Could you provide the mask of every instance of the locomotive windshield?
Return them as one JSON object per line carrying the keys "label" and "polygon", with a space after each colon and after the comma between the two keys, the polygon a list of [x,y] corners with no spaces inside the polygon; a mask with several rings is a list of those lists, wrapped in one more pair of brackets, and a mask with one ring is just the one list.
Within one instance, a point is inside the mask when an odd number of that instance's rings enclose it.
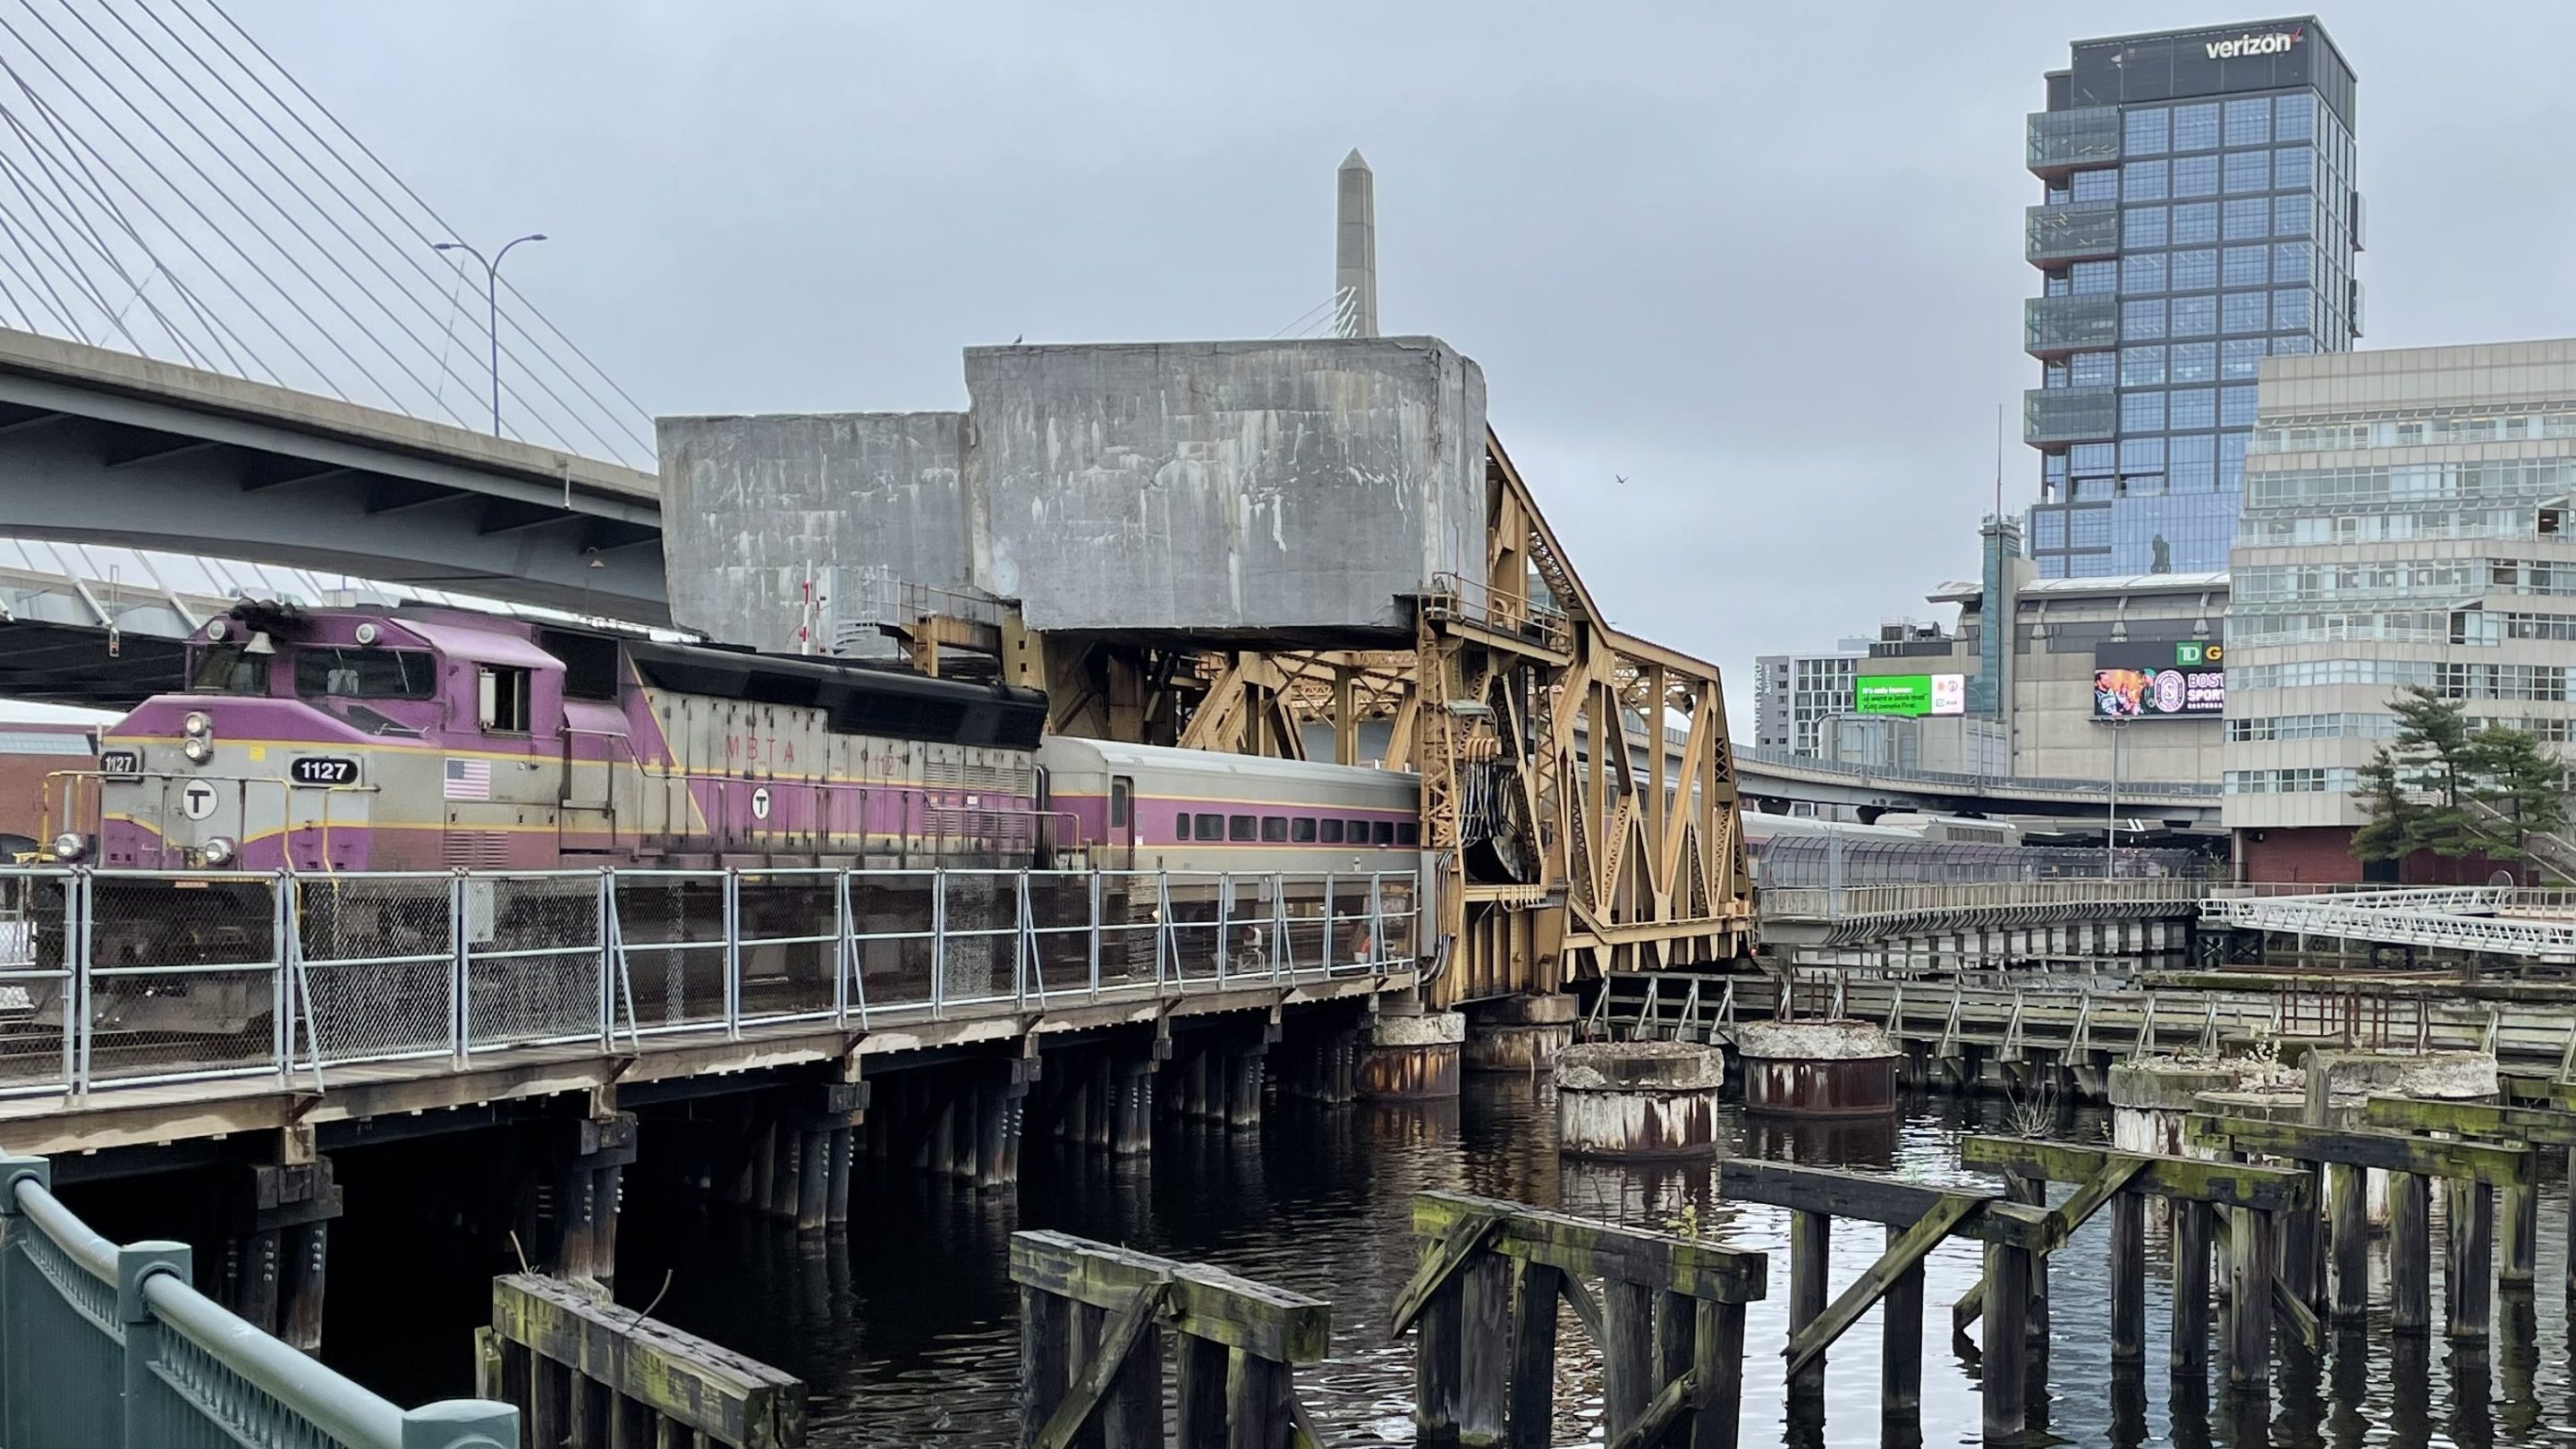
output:
{"label": "locomotive windshield", "polygon": [[197,650],[189,674],[189,692],[249,695],[266,695],[269,691],[269,656],[249,654],[244,644],[224,644]]}
{"label": "locomotive windshield", "polygon": [[371,648],[307,647],[297,650],[295,662],[296,694],[306,697],[426,699],[435,693],[436,658],[426,651]]}

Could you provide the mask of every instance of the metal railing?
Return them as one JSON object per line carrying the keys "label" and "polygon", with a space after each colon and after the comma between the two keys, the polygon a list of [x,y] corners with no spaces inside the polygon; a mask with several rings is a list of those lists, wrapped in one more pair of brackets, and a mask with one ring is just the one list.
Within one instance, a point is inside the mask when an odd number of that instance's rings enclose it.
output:
{"label": "metal railing", "polygon": [[249,1445],[326,1449],[517,1449],[519,1413],[505,1404],[453,1399],[405,1411],[233,1315],[193,1287],[191,1249],[177,1242],[112,1243],[93,1231],[51,1194],[49,1164],[42,1158],[0,1157],[0,1440],[12,1449],[165,1449]]}
{"label": "metal railing", "polygon": [[[1850,777],[1895,788],[1911,784],[1957,786],[1980,792],[2020,791],[2032,794],[2105,797],[2110,785],[2102,778],[1989,775],[1886,767],[1807,756],[1782,748],[1737,748],[1734,753],[1739,763]],[[2119,802],[2144,806],[2156,800],[2171,797],[2218,797],[2222,792],[2219,782],[2131,780],[2124,778],[2119,785]]]}
{"label": "metal railing", "polygon": [[2214,883],[2200,879],[2168,877],[2143,879],[2068,878],[1982,883],[1876,885],[1833,888],[1765,889],[1758,896],[1759,913],[1764,920],[1848,920],[1884,917],[1985,916],[2020,911],[2168,906],[2188,907],[2204,900]]}
{"label": "metal railing", "polygon": [[815,869],[194,873],[35,868],[0,871],[0,1097],[256,1075],[325,1085],[327,1067],[445,1057],[458,1067],[499,1053],[582,1044],[637,1050],[809,1023],[840,1027],[1021,1012],[1061,1004],[1412,970],[1418,951],[1417,885],[1412,872],[1352,874]]}
{"label": "metal railing", "polygon": [[2241,929],[2529,957],[2576,960],[2576,893],[2560,890],[2481,886],[2401,889],[2348,893],[2311,892],[2291,895],[2228,895],[2203,902],[2204,921]]}

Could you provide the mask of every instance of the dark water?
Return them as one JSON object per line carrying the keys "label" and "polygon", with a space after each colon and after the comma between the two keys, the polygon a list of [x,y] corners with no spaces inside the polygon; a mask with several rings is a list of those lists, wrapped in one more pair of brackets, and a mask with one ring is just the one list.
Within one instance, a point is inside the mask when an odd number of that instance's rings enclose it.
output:
{"label": "dark water", "polygon": [[[1785,1342],[1786,1215],[1715,1200],[1711,1169],[1635,1170],[1560,1162],[1553,1149],[1553,1102],[1544,1084],[1472,1077],[1463,1102],[1414,1108],[1277,1106],[1257,1134],[1163,1128],[1150,1161],[1123,1161],[1031,1143],[1018,1192],[988,1195],[896,1175],[861,1186],[849,1236],[818,1243],[651,1192],[629,1194],[619,1297],[640,1303],[677,1268],[657,1316],[789,1369],[811,1385],[814,1445],[1016,1445],[1016,1301],[1005,1274],[1007,1235],[1021,1228],[1052,1228],[1216,1266],[1332,1301],[1334,1356],[1299,1375],[1300,1394],[1331,1443],[1409,1442],[1411,1361],[1378,1327],[1414,1263],[1409,1199],[1424,1188],[1461,1190],[1662,1228],[1688,1224],[1734,1245],[1773,1251],[1772,1293],[1748,1318],[1744,1444],[1879,1443],[1876,1309],[1831,1354],[1824,1425],[1788,1423],[1778,1347]],[[2394,1344],[2382,1300],[2367,1332],[2331,1338],[2321,1363],[2284,1350],[2269,1406],[2231,1409],[2223,1393],[2194,1399],[2169,1387],[2166,1282],[2151,1280],[2145,1373],[2115,1376],[2108,1363],[2106,1214],[2054,1261],[2048,1428],[2069,1443],[2124,1445],[2562,1445],[2576,1442],[2576,1385],[2561,1298],[2566,1185],[2545,1190],[2538,1302],[2499,1295],[2499,1330],[2489,1350]],[[1955,1161],[1956,1136],[1995,1124],[1948,1100],[1920,1100],[1896,1123],[1803,1130],[1726,1121],[1737,1154],[1893,1170],[1916,1180],[1975,1182]],[[1923,1439],[1929,1445],[1979,1442],[1976,1369],[1950,1348],[1949,1309],[1979,1271],[1975,1247],[1949,1243],[1927,1261]],[[1559,1443],[1598,1441],[1597,1364],[1580,1332],[1563,1336]],[[1860,1274],[1884,1246],[1881,1228],[1839,1223],[1833,1253],[1836,1288]],[[2079,1113],[2063,1135],[2098,1140],[2101,1120]],[[2166,1244],[2152,1228],[2149,1252],[2160,1273]]]}

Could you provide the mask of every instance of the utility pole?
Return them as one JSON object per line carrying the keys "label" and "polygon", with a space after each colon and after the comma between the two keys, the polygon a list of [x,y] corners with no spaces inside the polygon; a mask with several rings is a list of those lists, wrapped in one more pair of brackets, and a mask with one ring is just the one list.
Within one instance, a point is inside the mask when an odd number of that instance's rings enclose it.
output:
{"label": "utility pole", "polygon": [[524,242],[541,242],[547,240],[545,234],[529,234],[514,239],[504,245],[488,259],[477,249],[466,243],[453,240],[433,243],[433,249],[439,251],[462,250],[484,264],[487,271],[487,327],[490,345],[489,355],[491,396],[492,432],[497,437],[501,435],[501,388],[499,372],[499,342],[497,322],[497,277],[500,264],[512,248]]}
{"label": "utility pole", "polygon": [[2106,723],[2111,735],[2110,768],[2108,787],[2109,803],[2106,823],[2105,864],[2105,881],[2116,876],[2116,840],[2118,824],[2118,800],[2121,736],[2126,724],[2118,719]]}

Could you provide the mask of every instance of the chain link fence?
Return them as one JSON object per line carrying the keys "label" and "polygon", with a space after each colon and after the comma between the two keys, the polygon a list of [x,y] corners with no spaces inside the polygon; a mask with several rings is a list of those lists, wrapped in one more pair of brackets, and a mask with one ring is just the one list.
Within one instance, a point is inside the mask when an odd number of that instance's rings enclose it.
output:
{"label": "chain link fence", "polygon": [[0,876],[0,1090],[68,1087],[76,1066],[73,1052],[78,1033],[68,1029],[76,1012],[78,904],[77,879],[70,871],[46,870]]}
{"label": "chain link fence", "polygon": [[84,1083],[197,1076],[279,1065],[286,1056],[281,876],[215,872],[186,875],[139,873],[90,877],[78,1019],[81,1026],[77,1068]]}
{"label": "chain link fence", "polygon": [[310,1061],[335,1064],[452,1052],[456,1043],[455,951],[460,882],[450,874],[337,875],[295,880],[293,891],[298,992]]}
{"label": "chain link fence", "polygon": [[606,1037],[608,1019],[602,929],[608,877],[600,871],[467,876],[463,881],[466,968],[463,1040],[468,1053],[497,1046]]}

